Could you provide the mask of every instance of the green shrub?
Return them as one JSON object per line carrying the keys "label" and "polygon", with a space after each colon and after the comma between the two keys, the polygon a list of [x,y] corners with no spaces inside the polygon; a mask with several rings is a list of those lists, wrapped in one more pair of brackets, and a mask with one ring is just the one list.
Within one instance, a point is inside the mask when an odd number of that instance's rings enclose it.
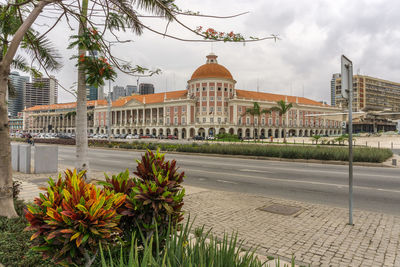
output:
{"label": "green shrub", "polygon": [[158,231],[159,239],[162,240],[166,238],[168,225],[176,226],[179,222],[183,220],[183,213],[181,209],[183,205],[183,197],[185,192],[181,184],[183,182],[184,172],[178,172],[175,160],[170,162],[165,160],[165,156],[158,151],[154,153],[149,149],[138,163],[136,170],[134,173],[137,177],[130,179],[128,170],[118,175],[111,178],[106,177],[106,182],[100,182],[106,189],[128,194],[124,205],[117,211],[123,215],[120,222],[120,227],[123,231],[125,241],[131,238],[132,233],[139,235],[139,230],[149,239],[154,233],[156,226],[158,226]]}
{"label": "green shrub", "polygon": [[107,190],[101,190],[94,185],[86,183],[83,177],[84,172],[79,173],[68,170],[65,173],[65,180],[60,176],[56,183],[49,177],[47,192],[34,200],[34,204],[28,206],[25,212],[25,216],[30,225],[25,229],[37,231],[32,235],[31,240],[35,240],[35,245],[32,249],[42,253],[45,258],[50,258],[55,262],[65,264],[76,264],[80,265],[92,261],[91,255],[95,255],[100,242],[112,242],[115,238],[115,233],[121,232],[118,226],[120,217],[115,210],[125,202],[125,195],[121,194],[115,194]]}
{"label": "green shrub", "polygon": [[[303,146],[289,145],[291,146],[275,145],[254,145],[248,144],[244,145],[236,144],[211,144],[203,144],[198,146],[186,145],[177,145],[175,150],[180,152],[203,153],[221,154],[236,155],[255,156],[272,157],[298,159],[336,160],[341,161],[348,161],[348,147]],[[389,158],[394,154],[388,149],[383,149],[359,147],[355,147],[353,150],[354,162],[383,162]]]}

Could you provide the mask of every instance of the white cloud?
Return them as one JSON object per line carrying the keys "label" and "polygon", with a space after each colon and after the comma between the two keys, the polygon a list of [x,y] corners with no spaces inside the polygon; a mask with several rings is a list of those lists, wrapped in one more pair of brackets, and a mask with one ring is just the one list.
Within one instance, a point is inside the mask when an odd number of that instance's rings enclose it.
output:
{"label": "white cloud", "polygon": [[[340,55],[345,54],[354,61],[356,71],[359,68],[361,73],[399,82],[398,73],[400,52],[398,46],[400,39],[400,31],[396,28],[400,11],[400,2],[385,0],[375,1],[361,0],[355,1],[339,0],[335,1],[325,0],[257,0],[253,1],[233,0],[206,0],[202,1],[186,0],[177,0],[177,4],[184,10],[189,9],[215,15],[227,15],[248,11],[247,15],[231,19],[213,19],[182,17],[182,21],[192,28],[198,26],[213,27],[218,30],[240,32],[247,36],[263,37],[273,33],[279,34],[283,39],[277,42],[263,41],[244,45],[235,43],[215,43],[212,48],[219,57],[219,62],[230,70],[237,82],[237,87],[241,89],[257,90],[257,83],[261,91],[290,94],[302,95],[304,86],[304,95],[313,99],[329,101],[331,74],[340,71]],[[211,51],[211,45],[207,43],[179,42],[146,31],[142,36],[133,36],[129,33],[121,33],[121,37],[133,39],[133,43],[113,46],[112,50],[116,56],[129,60],[136,64],[151,68],[159,68],[164,71],[161,75],[139,80],[154,83],[157,91],[185,89],[187,81],[196,68],[205,63],[205,56]],[[64,67],[56,76],[65,87],[69,88],[77,78],[73,60],[68,60],[74,51],[66,49],[69,35],[76,34],[68,29],[64,23],[48,36],[60,50],[64,57]],[[192,34],[174,23],[169,29],[169,33],[192,39]],[[121,74],[113,85],[136,84],[136,78]],[[162,31],[166,23],[146,18],[145,22]],[[70,96],[60,90],[59,101],[63,102],[72,100]]]}

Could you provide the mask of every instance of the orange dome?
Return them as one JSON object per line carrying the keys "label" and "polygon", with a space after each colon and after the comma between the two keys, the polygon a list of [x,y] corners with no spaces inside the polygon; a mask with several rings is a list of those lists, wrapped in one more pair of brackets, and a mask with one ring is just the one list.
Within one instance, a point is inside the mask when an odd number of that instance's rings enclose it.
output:
{"label": "orange dome", "polygon": [[228,69],[227,69],[223,66],[218,64],[217,59],[218,56],[212,53],[206,56],[207,60],[206,63],[195,70],[191,77],[191,79],[207,78],[223,78],[230,79],[234,80],[231,74]]}
{"label": "orange dome", "polygon": [[231,74],[228,69],[221,65],[215,63],[213,64],[205,64],[201,66],[195,70],[190,79],[209,78],[222,78],[233,79],[232,75]]}

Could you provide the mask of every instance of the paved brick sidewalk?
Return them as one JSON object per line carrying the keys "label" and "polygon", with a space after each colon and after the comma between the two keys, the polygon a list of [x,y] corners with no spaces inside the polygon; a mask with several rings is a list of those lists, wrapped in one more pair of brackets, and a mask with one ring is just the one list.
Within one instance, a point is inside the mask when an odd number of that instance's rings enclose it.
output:
{"label": "paved brick sidewalk", "polygon": [[[246,194],[206,190],[187,195],[184,207],[191,215],[191,217],[196,217],[195,225],[199,226],[203,224],[211,228],[214,233],[221,235],[226,232],[238,231],[239,237],[245,239],[247,245],[259,247],[258,252],[263,255],[280,256],[289,259],[293,254],[298,262],[319,266],[400,266],[400,217],[371,212],[359,211],[354,212],[354,226],[347,225],[348,213],[346,209],[257,196]],[[255,209],[269,204],[283,204],[293,206],[299,206],[304,209],[293,216],[284,216]]]}
{"label": "paved brick sidewalk", "polygon": [[[400,217],[371,212],[359,211],[354,212],[354,226],[347,225],[348,213],[346,209],[287,200],[270,198],[247,194],[218,191],[186,186],[187,193],[184,208],[195,219],[195,226],[206,224],[206,228],[212,228],[213,233],[221,237],[226,232],[237,231],[240,238],[245,240],[244,245],[258,247],[257,251],[260,255],[280,257],[287,260],[294,255],[298,264],[316,266],[400,266]],[[48,176],[56,177],[56,174],[34,175],[14,173],[14,178],[23,181],[21,197],[26,200],[31,201],[39,192],[37,185],[44,184]],[[280,215],[263,211],[256,209],[270,204],[280,204],[301,207],[302,211],[290,216]],[[99,178],[104,177],[103,172],[95,172],[94,176]]]}

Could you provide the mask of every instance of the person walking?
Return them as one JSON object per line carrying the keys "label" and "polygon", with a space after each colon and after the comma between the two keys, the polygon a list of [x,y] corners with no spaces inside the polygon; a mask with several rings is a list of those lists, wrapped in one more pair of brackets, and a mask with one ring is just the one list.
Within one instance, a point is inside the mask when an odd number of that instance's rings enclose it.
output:
{"label": "person walking", "polygon": [[28,132],[27,139],[28,144],[32,144],[30,145],[34,146],[34,140],[31,134],[29,133]]}

